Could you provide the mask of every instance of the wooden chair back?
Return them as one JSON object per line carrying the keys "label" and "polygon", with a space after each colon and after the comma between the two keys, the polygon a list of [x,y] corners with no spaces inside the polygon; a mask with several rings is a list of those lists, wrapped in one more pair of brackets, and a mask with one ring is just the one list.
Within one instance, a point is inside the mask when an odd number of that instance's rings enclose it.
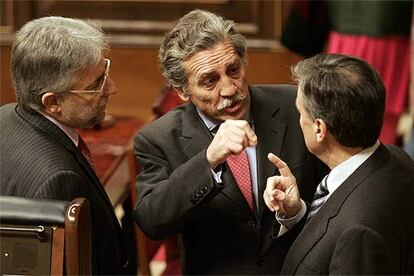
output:
{"label": "wooden chair back", "polygon": [[0,196],[0,221],[1,253],[1,274],[58,275],[91,275],[91,243],[90,210],[88,201],[84,198],[76,198],[72,202],[40,199],[34,199],[11,196]]}

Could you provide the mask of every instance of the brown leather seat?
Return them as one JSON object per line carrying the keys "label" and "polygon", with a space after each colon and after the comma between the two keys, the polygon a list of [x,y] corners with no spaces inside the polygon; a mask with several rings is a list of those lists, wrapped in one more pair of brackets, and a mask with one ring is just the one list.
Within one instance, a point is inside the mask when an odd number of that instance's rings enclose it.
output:
{"label": "brown leather seat", "polygon": [[84,198],[76,198],[72,202],[40,199],[34,199],[11,196],[0,196],[0,222],[1,250],[1,274],[59,275],[91,275],[91,239],[89,202]]}

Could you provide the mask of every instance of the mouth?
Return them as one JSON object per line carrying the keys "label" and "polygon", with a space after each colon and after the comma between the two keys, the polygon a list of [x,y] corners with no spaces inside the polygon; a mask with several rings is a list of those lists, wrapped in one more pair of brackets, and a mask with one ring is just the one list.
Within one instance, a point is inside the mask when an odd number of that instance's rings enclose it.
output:
{"label": "mouth", "polygon": [[241,102],[240,101],[236,101],[234,102],[229,106],[224,109],[225,112],[230,114],[233,113],[238,112],[241,106]]}

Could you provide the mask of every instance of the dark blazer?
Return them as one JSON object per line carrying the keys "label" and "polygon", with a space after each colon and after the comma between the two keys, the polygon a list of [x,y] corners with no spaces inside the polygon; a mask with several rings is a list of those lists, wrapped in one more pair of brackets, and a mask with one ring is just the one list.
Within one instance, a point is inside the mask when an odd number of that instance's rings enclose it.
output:
{"label": "dark blazer", "polygon": [[123,274],[124,266],[127,261],[124,236],[113,210],[112,206],[103,187],[92,168],[82,154],[70,139],[60,128],[38,113],[28,113],[17,104],[8,104],[0,108],[0,124],[1,134],[0,138],[1,178],[0,194],[26,197],[65,200],[70,201],[77,197],[84,197],[88,199],[91,207],[92,231],[93,274]]}
{"label": "dark blazer", "polygon": [[326,275],[331,274],[365,275],[382,274],[392,275],[405,274],[414,274],[414,163],[402,150],[394,146],[386,146],[381,145],[368,160],[363,163],[329,198],[314,217],[307,223],[289,251],[282,270],[282,274],[297,274],[301,275],[316,274]]}
{"label": "dark blazer", "polygon": [[301,192],[305,199],[310,200],[320,177],[317,171],[316,158],[307,151],[299,124],[299,116],[295,108],[296,87],[290,86],[250,86],[251,103],[256,133],[258,137],[257,156],[259,195],[259,211],[252,212],[226,166],[222,176],[224,185],[217,184],[213,179],[206,157],[206,149],[212,140],[212,136],[198,115],[195,106],[190,103],[180,106],[141,130],[135,137],[135,153],[142,168],[142,172],[137,178],[137,186],[139,198],[134,214],[137,223],[146,234],[153,239],[163,239],[178,233],[182,234],[182,252],[183,274],[274,274],[279,272],[286,253],[294,236],[292,231],[276,239],[280,226],[276,221],[274,215],[265,205],[262,197],[268,177],[278,173],[274,167],[267,159],[267,154],[272,151],[288,163],[298,180]]}

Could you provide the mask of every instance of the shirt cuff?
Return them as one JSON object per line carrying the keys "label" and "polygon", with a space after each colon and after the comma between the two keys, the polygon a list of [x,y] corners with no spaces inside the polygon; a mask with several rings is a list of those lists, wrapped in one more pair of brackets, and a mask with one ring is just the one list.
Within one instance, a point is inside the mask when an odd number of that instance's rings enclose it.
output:
{"label": "shirt cuff", "polygon": [[282,235],[288,231],[293,227],[303,218],[306,213],[307,208],[305,203],[301,198],[301,208],[297,215],[291,218],[284,218],[278,215],[277,211],[275,215],[277,221],[281,224],[281,226],[279,230],[278,237]]}
{"label": "shirt cuff", "polygon": [[216,182],[216,183],[220,184],[222,183],[221,174],[222,176],[222,172],[221,168],[220,170],[215,169],[217,170],[215,171],[211,169],[210,168],[213,177]]}

